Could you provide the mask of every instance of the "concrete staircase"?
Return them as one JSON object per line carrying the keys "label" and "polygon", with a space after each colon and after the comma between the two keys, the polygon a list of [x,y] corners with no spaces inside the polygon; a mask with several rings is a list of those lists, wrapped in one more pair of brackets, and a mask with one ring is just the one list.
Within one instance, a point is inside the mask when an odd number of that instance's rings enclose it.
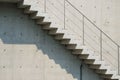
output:
{"label": "concrete staircase", "polygon": [[21,1],[16,2],[18,3],[18,8],[24,9],[24,13],[29,15],[32,18],[30,19],[34,19],[38,25],[41,25],[43,30],[47,30],[49,32],[47,33],[51,35],[57,40],[59,40],[62,45],[65,45],[68,50],[72,51],[72,55],[73,54],[79,57],[86,65],[87,63],[88,67],[92,69],[103,78],[106,80],[120,80],[120,76],[116,74],[118,73],[117,72],[116,70],[112,70],[110,66],[111,65],[106,64],[106,62],[104,61],[100,61],[99,56],[100,55],[95,55],[94,52],[88,49],[87,46],[83,46],[81,43],[81,41],[76,39],[77,38],[73,36],[76,34],[70,34],[70,32],[68,30],[64,29],[61,28],[56,25],[58,24],[55,24],[55,23],[51,21],[50,16],[48,14],[39,12],[39,9],[38,11],[31,9],[31,5],[24,4],[24,3],[25,2]]}

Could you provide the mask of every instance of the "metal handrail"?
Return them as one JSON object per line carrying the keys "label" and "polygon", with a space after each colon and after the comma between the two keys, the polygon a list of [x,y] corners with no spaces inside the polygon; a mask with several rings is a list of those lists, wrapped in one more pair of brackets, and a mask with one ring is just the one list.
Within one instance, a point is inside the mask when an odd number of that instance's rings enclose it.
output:
{"label": "metal handrail", "polygon": [[83,16],[91,23],[95,26],[93,27],[95,27],[100,31],[107,37],[115,44],[118,46],[120,46],[112,39],[103,31],[95,24],[87,17],[79,10],[70,2],[68,0],[64,0],[66,1],[75,9]]}

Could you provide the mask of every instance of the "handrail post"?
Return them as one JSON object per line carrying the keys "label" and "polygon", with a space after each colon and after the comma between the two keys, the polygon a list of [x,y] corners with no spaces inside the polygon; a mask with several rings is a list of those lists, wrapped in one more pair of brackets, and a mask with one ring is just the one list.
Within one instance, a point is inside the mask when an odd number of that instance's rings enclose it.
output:
{"label": "handrail post", "polygon": [[82,17],[83,15],[83,24],[82,22],[83,28],[83,45],[85,45],[85,41],[84,43],[85,39],[85,37],[84,33],[85,35],[85,30],[84,19],[85,18],[83,14]]}
{"label": "handrail post", "polygon": [[100,59],[102,62],[102,31],[100,29]]}
{"label": "handrail post", "polygon": [[46,0],[44,0],[44,13],[46,13]]}
{"label": "handrail post", "polygon": [[64,0],[64,30],[66,25],[66,19],[65,21],[66,17],[66,0]]}
{"label": "handrail post", "polygon": [[118,76],[120,74],[119,67],[120,67],[119,62],[119,46],[117,46],[118,48]]}

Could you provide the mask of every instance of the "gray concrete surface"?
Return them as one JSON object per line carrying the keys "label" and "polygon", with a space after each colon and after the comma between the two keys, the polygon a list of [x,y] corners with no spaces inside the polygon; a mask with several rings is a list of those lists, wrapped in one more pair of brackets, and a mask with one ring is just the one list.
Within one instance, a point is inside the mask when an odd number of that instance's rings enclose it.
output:
{"label": "gray concrete surface", "polygon": [[[119,36],[120,38],[119,32],[120,24],[119,19],[120,19],[119,15],[120,13],[120,9],[119,5],[120,1],[118,0],[99,0],[101,1],[95,0],[79,0],[73,1],[75,0],[68,0],[78,9],[86,16],[95,24],[114,40],[117,44],[120,44],[120,41]],[[36,1],[30,0],[24,0],[24,4],[28,4],[32,6],[31,9],[36,10],[43,13],[44,13],[46,9],[46,11],[50,16],[54,23],[61,26],[60,28],[64,28],[64,0],[34,0]],[[65,16],[66,14],[65,21],[65,28],[70,31],[70,34],[74,34],[78,37],[77,39],[79,40],[83,40],[83,35],[82,28],[83,30],[82,22],[82,18],[81,14],[72,7],[66,1],[65,8],[66,6],[66,11]],[[103,34],[102,41],[102,47],[103,60],[104,60],[109,64],[111,64],[114,69],[118,69],[118,49],[116,45],[108,38],[104,35]],[[85,45],[95,52],[95,53],[100,54],[100,31],[92,25],[89,21],[85,19]],[[111,63],[111,59],[113,60]]]}
{"label": "gray concrete surface", "polygon": [[[56,41],[50,36],[45,32],[41,30],[41,26],[35,25],[37,24],[26,15],[23,14],[23,11],[16,8],[16,5],[12,4],[8,4],[0,3],[0,80],[80,80],[80,68],[81,62],[77,57],[72,55],[71,52],[65,49],[64,46],[59,45],[59,42]],[[94,71],[90,70],[87,66],[83,64],[83,80],[102,80]]]}

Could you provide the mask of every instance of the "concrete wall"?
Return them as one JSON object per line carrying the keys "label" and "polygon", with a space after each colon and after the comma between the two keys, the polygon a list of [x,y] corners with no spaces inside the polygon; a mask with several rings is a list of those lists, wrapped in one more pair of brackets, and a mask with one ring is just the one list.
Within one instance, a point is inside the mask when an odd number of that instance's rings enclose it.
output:
{"label": "concrete wall", "polygon": [[[50,36],[46,34],[48,33],[41,30],[41,26],[35,25],[37,24],[26,15],[23,14],[23,11],[19,10],[15,7],[17,6],[13,4],[8,4],[0,3],[0,80],[80,80],[80,68],[81,62],[77,57],[72,55],[71,52],[70,52],[63,47],[64,46],[59,45],[59,42],[56,41]],[[88,69],[87,65],[84,65],[83,63],[83,69],[82,73],[83,76],[83,80],[102,80],[99,76],[95,74],[92,70]]]}
{"label": "concrete wall", "polygon": [[[120,10],[120,4],[119,6],[120,1],[118,0],[80,0],[67,0],[69,1],[79,10],[86,16],[95,24],[101,29],[108,35],[117,43],[120,44],[120,38],[119,40],[120,35],[119,35],[120,21],[119,23],[120,16],[119,18]],[[76,39],[81,41],[82,43],[83,37],[83,26],[82,21],[83,23],[83,18],[81,14],[76,10],[67,2],[65,4],[66,9],[65,18],[64,17],[64,0],[34,0],[36,1],[30,0],[24,0],[25,2],[23,3],[27,4],[32,5],[31,9],[36,10],[37,10],[40,12],[45,13],[45,12],[49,14],[50,16],[50,18],[56,25],[61,27],[58,27],[64,29],[65,28],[70,31],[70,34],[74,35],[77,37]],[[85,26],[85,45],[96,53],[98,53],[100,56],[100,31],[92,25],[89,21],[85,19],[84,28]],[[109,64],[113,64],[111,65],[115,68],[113,69],[118,69],[118,49],[116,45],[107,37],[104,35],[103,34],[102,41],[102,50],[103,60],[104,60]],[[65,24],[64,26],[64,22],[65,20]],[[113,60],[111,63],[111,59]]]}

